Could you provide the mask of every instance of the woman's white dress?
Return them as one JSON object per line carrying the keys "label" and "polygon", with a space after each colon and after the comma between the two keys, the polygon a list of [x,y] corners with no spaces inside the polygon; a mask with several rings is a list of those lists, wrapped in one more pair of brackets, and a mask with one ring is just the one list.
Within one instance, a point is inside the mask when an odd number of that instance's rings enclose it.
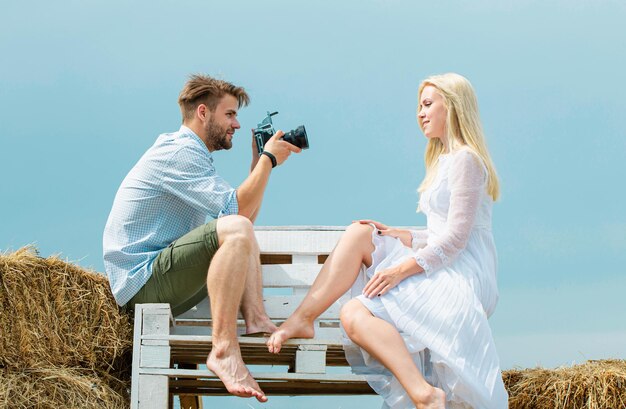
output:
{"label": "woman's white dress", "polygon": [[[419,208],[427,217],[427,230],[413,232],[413,247],[408,248],[398,239],[373,233],[372,238],[375,247],[372,266],[363,269],[352,289],[352,295],[360,300],[374,315],[391,323],[399,330],[414,361],[429,383],[445,390],[448,408],[500,409],[508,408],[508,396],[503,384],[498,356],[487,319],[494,311],[498,298],[496,279],[497,259],[491,227],[492,200],[486,191],[487,171],[481,160],[467,148],[439,156],[437,176],[431,185],[420,197]],[[366,374],[369,384],[384,400],[383,408],[401,409],[414,407],[396,378],[369,354],[344,337],[346,356],[355,373]],[[374,273],[404,262],[413,257],[425,271],[404,280],[383,296],[368,299],[362,295],[363,286]]]}

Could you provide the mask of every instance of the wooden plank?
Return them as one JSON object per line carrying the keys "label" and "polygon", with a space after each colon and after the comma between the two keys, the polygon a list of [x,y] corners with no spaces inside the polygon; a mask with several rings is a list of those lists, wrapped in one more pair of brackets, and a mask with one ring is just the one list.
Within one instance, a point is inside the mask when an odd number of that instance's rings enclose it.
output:
{"label": "wooden plank", "polygon": [[[211,336],[192,335],[168,335],[154,334],[152,335],[145,335],[142,339],[151,340],[167,340],[171,346],[176,345],[182,345],[191,343],[202,344],[209,344],[213,341]],[[312,339],[293,338],[286,341],[282,346],[292,346],[296,347],[300,345],[318,345],[323,344],[329,348],[343,348],[342,344],[340,339],[320,339],[316,338]],[[254,337],[239,337],[238,340],[241,348],[247,345],[259,345],[263,346],[266,342],[266,338]]]}
{"label": "wooden plank", "polygon": [[179,394],[179,401],[181,409],[203,409],[202,401],[200,397],[193,393],[187,394]]}
{"label": "wooden plank", "polygon": [[[301,295],[296,295],[292,296],[278,296],[264,297],[264,303],[267,314],[272,319],[286,319],[293,314],[295,310],[301,303],[304,297]],[[338,303],[332,305],[317,318],[320,319],[339,319],[339,315],[340,307]]]}
{"label": "wooden plank", "polygon": [[310,255],[294,254],[292,258],[292,264],[317,264],[317,263],[318,254]]}
{"label": "wooden plank", "polygon": [[[349,374],[327,374],[285,373],[274,372],[266,373],[260,373],[252,372],[252,376],[258,380],[274,380],[278,381],[285,380],[295,380],[301,382],[361,382],[365,381],[365,377],[361,375]],[[140,374],[149,375],[162,375],[170,377],[183,378],[218,378],[211,370],[203,370],[177,369],[171,368],[167,369],[161,368],[140,368]]]}
{"label": "wooden plank", "polygon": [[[279,227],[255,227],[255,233],[262,253],[273,254],[329,254],[332,250],[345,230],[344,226],[281,226]],[[407,226],[394,226],[398,228],[416,230],[423,229],[423,227]]]}
{"label": "wooden plank", "polygon": [[262,266],[263,288],[282,288],[291,287],[306,288],[310,287],[319,273],[322,266],[315,261],[314,263],[304,264],[286,264],[266,265]]}
{"label": "wooden plank", "polygon": [[[176,327],[171,328],[170,333],[178,335],[212,335],[212,319],[181,319],[176,321]],[[340,324],[338,320],[323,320],[321,321],[316,321],[315,333],[317,338],[326,339],[340,339],[341,335]],[[243,320],[237,322],[238,327],[237,328],[238,336],[241,336],[245,334],[245,328]],[[278,326],[282,324],[284,320],[272,320]]]}
{"label": "wooden plank", "polygon": [[[297,396],[306,395],[370,395],[375,393],[366,382],[318,382],[278,381],[274,380],[270,381],[264,381],[262,380],[258,382],[260,387],[266,394],[274,396],[279,395]],[[190,392],[204,395],[219,396],[228,396],[229,394],[220,381],[215,379],[211,380],[205,379],[200,380],[192,379],[170,379],[170,389],[171,393],[179,393]]]}
{"label": "wooden plank", "polygon": [[311,225],[307,225],[297,226],[291,225],[289,226],[255,226],[254,228],[255,232],[260,231],[308,231],[345,231],[345,226],[333,226]]}
{"label": "wooden plank", "polygon": [[[304,295],[295,295],[293,296],[264,296],[264,303],[268,316],[273,320],[283,320],[288,318],[302,301]],[[196,307],[176,317],[184,319],[202,319],[210,318],[210,305],[208,299],[204,299]],[[338,320],[340,308],[339,303],[335,303],[317,318],[323,320]],[[345,300],[348,295],[344,295],[341,299]]]}
{"label": "wooden plank", "polygon": [[138,409],[167,409],[169,396],[168,385],[169,378],[163,374],[144,374],[140,368],[139,391],[139,396]]}
{"label": "wooden plank", "polygon": [[261,265],[280,264],[292,264],[292,254],[265,254],[261,253],[260,256]]}
{"label": "wooden plank", "polygon": [[318,374],[322,374],[326,372],[326,357],[327,345],[303,345],[298,347],[296,354],[295,365],[295,372],[299,374],[305,373]]}
{"label": "wooden plank", "polygon": [[169,304],[143,304],[143,313],[142,334],[166,334],[169,332],[171,313]]}
{"label": "wooden plank", "polygon": [[255,233],[260,247],[261,253],[274,254],[307,254],[314,255],[330,253],[343,233],[344,230],[261,230],[256,229]]}
{"label": "wooden plank", "polygon": [[141,350],[140,367],[144,367],[165,368],[169,367],[170,363],[170,353],[171,349],[166,340],[161,340],[159,341],[165,343],[165,345],[142,345]]}
{"label": "wooden plank", "polygon": [[141,331],[143,319],[143,304],[138,304],[135,308],[134,328],[133,339],[132,365],[131,388],[131,409],[138,409],[139,405],[139,371],[141,344]]}

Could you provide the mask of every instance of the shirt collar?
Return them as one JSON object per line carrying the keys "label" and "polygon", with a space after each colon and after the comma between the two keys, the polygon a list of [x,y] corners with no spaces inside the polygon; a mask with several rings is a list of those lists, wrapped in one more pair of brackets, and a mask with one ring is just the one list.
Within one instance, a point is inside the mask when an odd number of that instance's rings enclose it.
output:
{"label": "shirt collar", "polygon": [[204,149],[208,155],[210,160],[212,161],[213,160],[211,152],[208,149],[206,145],[198,135],[192,130],[188,127],[182,124],[179,130],[179,133],[186,135],[197,141]]}

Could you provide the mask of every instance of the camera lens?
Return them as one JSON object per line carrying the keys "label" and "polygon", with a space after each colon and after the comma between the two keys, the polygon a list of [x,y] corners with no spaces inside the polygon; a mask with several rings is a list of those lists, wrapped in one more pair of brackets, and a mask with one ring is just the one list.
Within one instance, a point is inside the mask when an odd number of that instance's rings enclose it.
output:
{"label": "camera lens", "polygon": [[309,145],[306,131],[304,126],[302,125],[293,130],[290,131],[283,136],[284,140],[302,149],[306,149],[309,148]]}

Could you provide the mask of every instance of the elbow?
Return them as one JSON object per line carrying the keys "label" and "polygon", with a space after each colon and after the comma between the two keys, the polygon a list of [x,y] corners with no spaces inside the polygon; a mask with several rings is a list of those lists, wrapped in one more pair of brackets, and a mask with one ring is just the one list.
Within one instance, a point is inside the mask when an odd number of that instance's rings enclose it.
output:
{"label": "elbow", "polygon": [[251,221],[253,222],[254,221],[253,219],[254,213],[255,213],[253,209],[249,209],[244,207],[240,207],[238,213],[238,215],[243,216],[247,218]]}

